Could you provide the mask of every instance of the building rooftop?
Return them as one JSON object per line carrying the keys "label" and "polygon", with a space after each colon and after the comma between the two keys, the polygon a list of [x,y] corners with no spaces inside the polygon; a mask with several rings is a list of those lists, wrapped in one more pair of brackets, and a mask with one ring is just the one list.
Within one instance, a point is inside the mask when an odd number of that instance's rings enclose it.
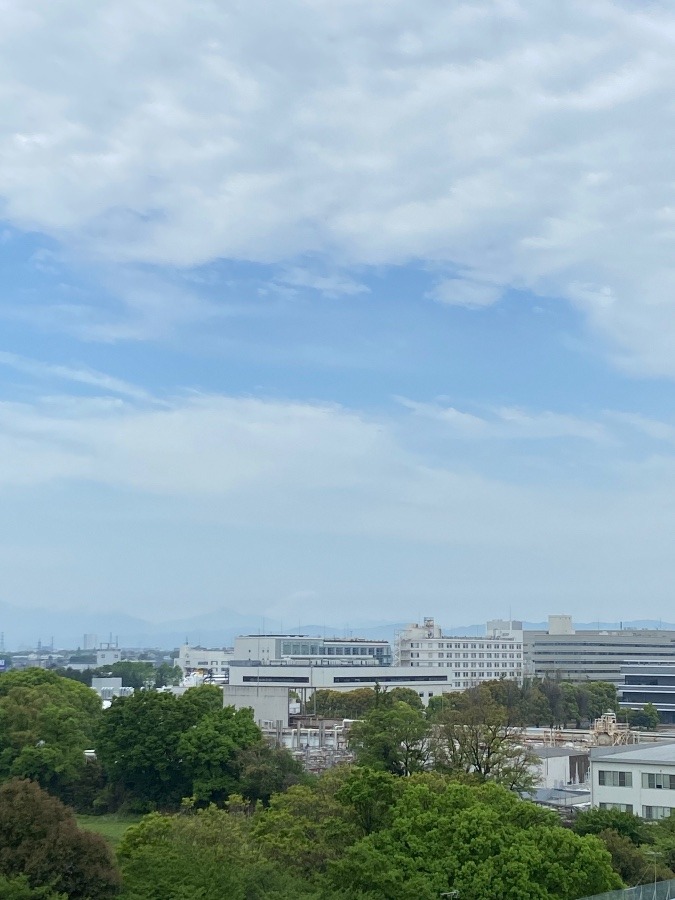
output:
{"label": "building rooftop", "polygon": [[591,757],[593,761],[612,761],[634,763],[656,764],[660,763],[675,764],[675,740],[657,744],[626,747],[599,748],[591,750]]}
{"label": "building rooftop", "polygon": [[542,759],[547,758],[551,758],[582,755],[588,755],[588,748],[572,747],[555,747],[529,746],[528,748],[538,757]]}

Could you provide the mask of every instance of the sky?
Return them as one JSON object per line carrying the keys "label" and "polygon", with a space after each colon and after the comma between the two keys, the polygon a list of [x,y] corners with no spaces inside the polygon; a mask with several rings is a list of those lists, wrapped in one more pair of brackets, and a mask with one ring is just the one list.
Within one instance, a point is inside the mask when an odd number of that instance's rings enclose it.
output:
{"label": "sky", "polygon": [[224,609],[295,622],[413,621],[430,614],[447,626],[511,616],[540,622],[548,613],[569,613],[581,621],[673,618],[675,503],[675,9],[667,2],[556,0],[286,0],[272,4],[260,0],[0,0],[0,601],[26,609],[116,610],[158,622]]}

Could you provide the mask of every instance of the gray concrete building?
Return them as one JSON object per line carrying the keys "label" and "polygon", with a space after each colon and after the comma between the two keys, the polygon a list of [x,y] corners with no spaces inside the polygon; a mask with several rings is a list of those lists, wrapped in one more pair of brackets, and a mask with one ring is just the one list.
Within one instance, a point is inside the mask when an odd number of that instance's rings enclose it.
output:
{"label": "gray concrete building", "polygon": [[606,681],[616,684],[620,683],[622,666],[629,661],[649,661],[670,662],[675,666],[675,631],[639,629],[603,630],[575,630],[570,616],[549,616],[549,628],[545,631],[527,630],[523,632],[523,648],[525,663],[525,673],[538,677],[550,677],[573,682]]}
{"label": "gray concrete building", "polygon": [[675,661],[651,660],[630,660],[622,666],[618,690],[620,706],[629,709],[641,709],[646,704],[653,704],[658,711],[661,724],[675,724]]}

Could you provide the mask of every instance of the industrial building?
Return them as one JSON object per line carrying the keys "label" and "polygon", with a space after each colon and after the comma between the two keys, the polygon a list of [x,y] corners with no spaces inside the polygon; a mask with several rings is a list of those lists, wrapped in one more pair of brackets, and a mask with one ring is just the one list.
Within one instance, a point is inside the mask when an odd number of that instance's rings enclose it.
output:
{"label": "industrial building", "polygon": [[598,748],[591,750],[591,797],[593,806],[605,809],[615,809],[634,813],[649,821],[669,817],[675,809],[675,742],[665,742],[660,744]]}
{"label": "industrial building", "polygon": [[671,661],[675,666],[675,631],[639,629],[603,630],[576,630],[573,626],[571,616],[557,615],[548,618],[548,629],[544,631],[530,630],[523,631],[523,650],[526,666],[526,674],[542,678],[547,677],[574,682],[607,681],[618,685],[621,679],[621,668],[628,661]]}
{"label": "industrial building", "polygon": [[629,709],[640,709],[647,704],[653,704],[657,710],[662,724],[675,724],[675,661],[653,660],[630,660],[621,667],[620,681],[617,688],[620,706]]}

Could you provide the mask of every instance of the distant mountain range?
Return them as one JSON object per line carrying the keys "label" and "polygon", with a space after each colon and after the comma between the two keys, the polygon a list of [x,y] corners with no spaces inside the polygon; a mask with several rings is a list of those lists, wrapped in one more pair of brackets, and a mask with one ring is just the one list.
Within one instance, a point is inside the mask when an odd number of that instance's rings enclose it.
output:
{"label": "distant mountain range", "polygon": [[[151,647],[171,649],[185,642],[215,647],[230,646],[237,634],[278,633],[282,631],[281,622],[223,609],[191,617],[159,623],[150,622],[141,618],[113,612],[89,611],[57,612],[45,609],[24,609],[0,602],[0,633],[4,635],[5,650],[17,650],[36,647],[40,640],[42,645],[73,649],[83,644],[85,634],[95,634],[99,642],[117,641],[121,647]],[[354,635],[393,641],[397,631],[408,623],[355,621],[349,629],[327,625],[305,624],[283,630],[294,633],[345,637]],[[621,622],[574,623],[577,629],[595,629],[644,628],[675,630],[675,624],[654,620],[634,620]],[[485,625],[453,626],[437,619],[446,633],[460,636],[485,634]],[[523,622],[526,629],[546,629],[546,622]]]}

